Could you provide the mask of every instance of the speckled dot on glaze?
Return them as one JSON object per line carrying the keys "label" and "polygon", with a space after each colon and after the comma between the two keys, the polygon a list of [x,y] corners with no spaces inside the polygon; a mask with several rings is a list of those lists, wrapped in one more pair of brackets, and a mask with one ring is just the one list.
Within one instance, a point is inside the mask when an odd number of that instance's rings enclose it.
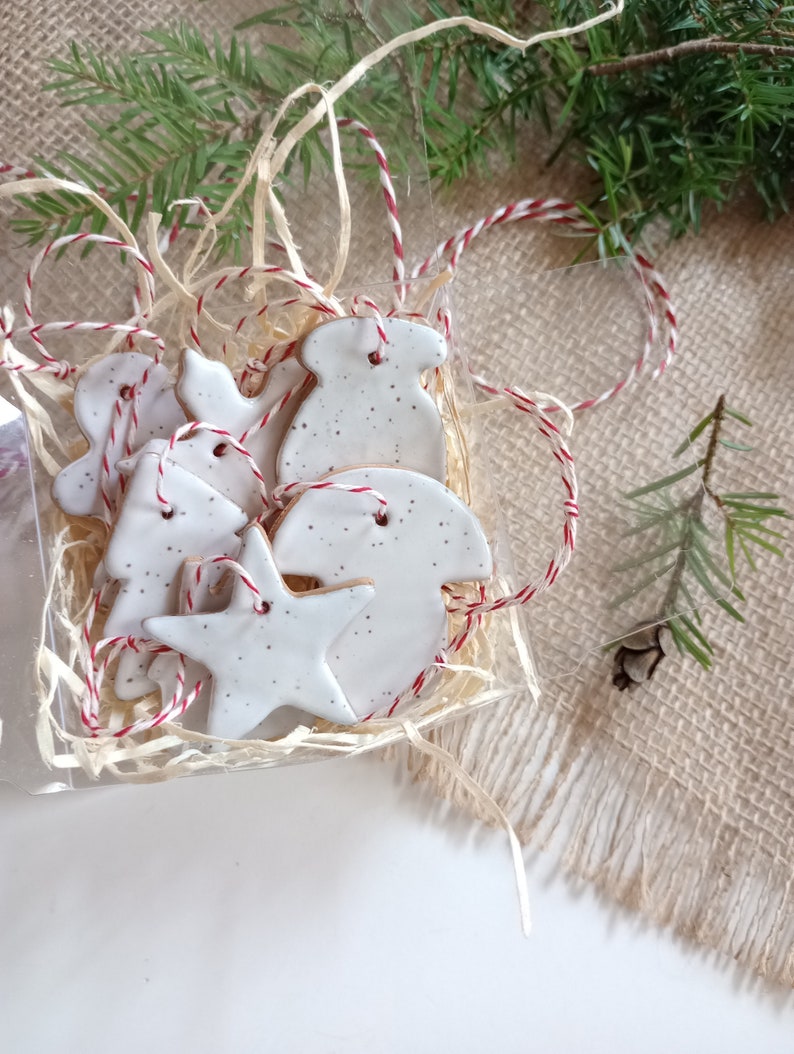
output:
{"label": "speckled dot on glaze", "polygon": [[[105,626],[105,635],[143,637],[143,618],[177,611],[181,567],[187,557],[236,556],[240,546],[239,532],[248,522],[243,510],[214,491],[211,486],[172,462],[165,461],[165,493],[176,514],[164,519],[156,494],[160,444],[154,440],[139,455],[106,551],[105,564],[109,574],[121,582]],[[156,687],[146,672],[152,656],[127,650],[122,653],[115,683],[116,696],[123,700],[136,698]]]}
{"label": "speckled dot on glaze", "polygon": [[390,705],[432,661],[447,639],[447,616],[440,589],[447,582],[484,581],[492,574],[492,560],[488,544],[474,512],[452,492],[431,477],[390,467],[363,467],[329,475],[328,479],[345,484],[364,484],[382,493],[387,499],[387,522],[379,527],[371,495],[328,490],[308,490],[291,504],[276,525],[273,538],[273,552],[282,574],[306,575],[327,586],[358,576],[373,579],[376,598],[344,631],[329,649],[328,661],[355,712],[361,717]]}
{"label": "speckled dot on glaze", "polygon": [[420,472],[443,482],[446,478],[446,449],[442,421],[436,405],[419,381],[424,370],[442,365],[447,353],[443,338],[429,327],[399,319],[382,319],[389,341],[381,350],[382,362],[374,364],[369,356],[379,348],[375,320],[360,317],[340,319],[320,326],[305,340],[301,350],[302,363],[317,376],[318,383],[301,404],[284,439],[278,459],[278,480],[284,483],[315,480],[332,471],[356,464],[389,464]]}
{"label": "speckled dot on glaze", "polygon": [[[132,401],[122,400],[120,417],[116,415],[116,403],[124,389],[138,385],[147,368],[150,374],[147,383],[141,387],[138,402],[138,425],[134,441],[134,449],[142,448],[151,438],[169,436],[186,420],[176,398],[167,368],[139,352],[118,352],[110,355],[90,366],[77,382],[74,398],[75,420],[89,443],[87,453],[63,469],[53,482],[53,497],[65,513],[72,515],[103,516],[103,504],[101,492],[102,460],[107,451],[110,468],[107,489],[112,498],[116,496],[119,477],[114,463],[124,454],[133,406]],[[114,422],[116,427],[116,443],[109,449],[109,436]]]}

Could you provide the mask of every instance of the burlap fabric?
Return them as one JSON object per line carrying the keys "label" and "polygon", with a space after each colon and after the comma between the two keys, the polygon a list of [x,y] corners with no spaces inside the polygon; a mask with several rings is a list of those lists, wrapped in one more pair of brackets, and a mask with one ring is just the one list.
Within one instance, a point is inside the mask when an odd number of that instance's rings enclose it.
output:
{"label": "burlap fabric", "polygon": [[[658,922],[783,984],[794,984],[794,767],[790,673],[792,562],[760,557],[758,573],[744,575],[746,626],[706,610],[706,627],[716,646],[715,670],[706,674],[689,660],[668,659],[649,688],[621,694],[610,686],[610,663],[600,645],[653,609],[652,601],[615,613],[607,605],[620,586],[611,570],[622,524],[619,493],[668,472],[670,452],[721,392],[756,421],[754,455],[726,457],[717,475],[724,486],[778,491],[793,509],[790,480],[794,360],[788,349],[794,306],[788,296],[790,220],[766,227],[748,206],[710,220],[702,237],[671,245],[658,259],[676,298],[684,335],[679,363],[661,383],[646,379],[607,405],[581,416],[572,440],[582,485],[580,544],[572,568],[528,614],[544,693],[534,707],[527,696],[435,734],[507,811],[526,844],[550,848],[565,868]],[[641,301],[629,275],[614,267],[587,266],[559,271],[576,254],[571,242],[524,224],[487,234],[466,257],[456,283],[455,299],[464,344],[475,366],[498,379],[552,392],[570,401],[612,385],[636,356],[644,328]],[[67,4],[3,6],[0,51],[5,78],[1,159],[19,163],[75,143],[77,114],[56,109],[54,97],[37,91],[44,77],[43,61],[73,38],[128,49],[139,30],[185,15],[200,26],[223,29],[260,7],[250,0],[217,8],[178,0],[100,4],[74,0]],[[485,418],[485,436],[520,578],[543,568],[558,531],[559,486],[547,452],[520,416],[501,411]],[[542,144],[526,141],[521,166],[486,182],[469,181],[436,200],[437,227],[444,234],[518,196],[584,193],[574,175],[543,169]],[[29,254],[4,230],[0,268],[4,288],[15,281]],[[453,797],[458,792],[444,770],[420,761],[415,770]],[[102,291],[81,287],[83,318]]]}

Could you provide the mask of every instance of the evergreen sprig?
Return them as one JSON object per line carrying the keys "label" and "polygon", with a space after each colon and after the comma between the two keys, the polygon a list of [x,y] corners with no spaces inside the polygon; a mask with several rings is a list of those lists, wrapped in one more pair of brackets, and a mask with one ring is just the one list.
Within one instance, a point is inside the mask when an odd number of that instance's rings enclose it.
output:
{"label": "evergreen sprig", "polygon": [[[751,452],[752,446],[724,435],[727,421],[751,428],[750,419],[728,406],[721,395],[713,410],[700,420],[673,454],[674,459],[693,451],[697,442],[707,439],[704,453],[675,472],[627,493],[633,523],[628,535],[639,536],[645,547],[638,555],[617,565],[613,570],[632,574],[632,584],[613,600],[613,606],[620,606],[664,582],[664,596],[641,626],[665,627],[679,652],[690,655],[708,670],[712,665],[714,652],[704,623],[703,608],[713,604],[740,623],[745,619],[735,605],[746,600],[736,580],[743,569],[757,570],[756,555],[758,548],[782,558],[782,533],[769,525],[788,517],[774,493],[757,491],[717,493],[711,480],[719,450]],[[635,678],[625,679],[623,665],[626,655],[618,653],[616,680],[624,688]],[[720,524],[719,536],[707,520],[709,511],[717,516]],[[657,632],[650,647],[664,651]],[[696,488],[685,490],[682,483],[696,479]],[[641,650],[629,643],[629,652]]]}
{"label": "evergreen sprig", "polygon": [[[770,219],[787,208],[791,194],[794,148],[794,9],[770,0],[756,0],[752,4],[722,0],[628,0],[622,17],[590,29],[585,39],[548,40],[525,56],[476,40],[459,53],[474,86],[475,101],[471,123],[477,134],[466,134],[458,121],[432,118],[449,105],[440,77],[426,107],[431,163],[435,174],[449,184],[473,164],[483,164],[493,149],[514,156],[518,140],[538,136],[527,118],[540,122],[549,138],[540,148],[550,163],[564,153],[589,167],[595,177],[590,203],[606,227],[635,238],[651,220],[665,219],[674,235],[700,227],[706,203],[724,204],[746,181],[754,186]],[[544,2],[551,25],[569,24],[593,14],[598,5],[580,0],[558,3]],[[513,29],[523,16],[507,1],[494,5]],[[452,45],[438,43],[433,58],[439,63]],[[430,0],[434,14],[451,13],[451,6]],[[479,3],[459,4],[468,10],[481,8]]]}

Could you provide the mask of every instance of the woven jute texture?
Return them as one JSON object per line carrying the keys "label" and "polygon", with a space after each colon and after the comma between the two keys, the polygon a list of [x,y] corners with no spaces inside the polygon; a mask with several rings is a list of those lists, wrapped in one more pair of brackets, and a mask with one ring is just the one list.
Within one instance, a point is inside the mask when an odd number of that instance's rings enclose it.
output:
{"label": "woven jute texture", "polygon": [[[756,422],[753,455],[726,454],[716,471],[719,488],[774,490],[794,509],[791,483],[794,373],[794,302],[786,291],[792,278],[790,219],[766,227],[748,205],[710,219],[702,236],[668,246],[657,260],[672,289],[683,327],[679,362],[660,382],[645,378],[616,399],[579,417],[571,441],[581,482],[580,542],[571,569],[527,612],[543,691],[538,704],[527,695],[434,733],[506,811],[527,845],[547,848],[569,872],[593,882],[609,896],[780,983],[794,985],[794,713],[790,683],[792,561],[760,555],[756,574],[745,574],[744,626],[709,608],[703,617],[716,651],[713,673],[678,657],[667,659],[650,685],[631,693],[614,690],[602,644],[653,610],[653,595],[615,613],[608,602],[622,587],[611,568],[623,550],[621,492],[670,472],[672,450],[721,393]],[[611,386],[637,356],[644,330],[642,301],[629,273],[616,265],[566,267],[580,246],[537,226],[522,224],[487,233],[464,258],[453,293],[464,346],[475,367],[490,377],[572,401]],[[182,17],[222,32],[261,6],[247,0],[216,7],[179,0],[103,3],[74,0],[44,5],[28,1],[2,9],[1,68],[15,71],[4,89],[2,160],[22,163],[65,146],[80,151],[78,117],[38,90],[45,75],[42,61],[73,38],[112,48],[133,49],[138,31]],[[560,488],[549,453],[520,415],[500,410],[484,418],[484,441],[510,536],[518,578],[528,579],[544,568],[559,533]],[[481,182],[471,179],[435,201],[438,232],[446,234],[516,197],[585,194],[575,176],[543,167],[542,144],[529,139],[520,166]],[[31,255],[3,231],[0,277],[6,287]],[[460,793],[443,768],[417,758],[413,769],[450,798]],[[88,318],[99,290],[83,285],[81,316]],[[410,228],[406,232],[408,256],[415,252]],[[425,250],[428,231],[415,232]]]}

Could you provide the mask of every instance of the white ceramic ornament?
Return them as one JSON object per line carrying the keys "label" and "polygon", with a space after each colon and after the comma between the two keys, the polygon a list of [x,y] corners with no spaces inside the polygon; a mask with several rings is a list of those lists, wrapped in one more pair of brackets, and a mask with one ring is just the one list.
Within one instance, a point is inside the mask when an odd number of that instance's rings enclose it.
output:
{"label": "white ceramic ornament", "polygon": [[386,318],[382,320],[389,341],[380,349],[381,361],[377,361],[379,338],[374,319],[356,317],[336,320],[319,326],[302,344],[301,362],[317,376],[318,382],[299,407],[283,443],[278,460],[278,478],[281,483],[316,480],[332,471],[358,464],[389,464],[423,473],[443,482],[446,478],[446,446],[441,418],[437,407],[420,382],[422,371],[442,365],[447,353],[444,338],[428,327],[405,320]]}
{"label": "white ceramic ornament", "polygon": [[[178,396],[191,419],[209,423],[227,431],[237,440],[274,410],[288,392],[307,378],[307,372],[296,359],[288,359],[275,365],[268,371],[265,387],[257,397],[247,398],[240,393],[233,375],[225,364],[207,359],[194,349],[185,349],[176,388]],[[214,461],[207,456],[214,454],[215,485],[236,500],[241,478],[250,484],[250,469],[239,453],[228,447],[223,464],[214,452],[223,446],[222,441],[211,433],[198,433],[191,442],[195,457],[186,451],[181,462],[187,469],[212,482],[206,471],[212,471]],[[275,486],[277,455],[300,397],[298,393],[271,417],[265,426],[252,433],[244,444],[262,473],[269,492]],[[252,518],[261,511],[261,506],[255,513],[246,506]]]}
{"label": "white ceramic ornament", "polygon": [[380,525],[373,495],[314,489],[306,491],[291,504],[276,525],[272,545],[281,573],[312,577],[325,587],[359,575],[373,580],[376,598],[345,630],[329,651],[328,662],[359,718],[390,705],[432,661],[447,642],[447,616],[440,589],[445,583],[487,580],[492,573],[492,557],[481,526],[470,508],[449,489],[428,476],[391,467],[362,467],[330,475],[327,479],[337,483],[369,486],[387,498],[386,522]]}
{"label": "white ceramic ornament", "polygon": [[[182,564],[190,556],[207,557],[217,555],[236,556],[240,546],[238,534],[248,521],[245,512],[206,483],[170,461],[166,460],[164,483],[166,497],[173,510],[170,516],[164,514],[156,497],[160,444],[154,440],[138,456],[105,556],[105,564],[109,574],[121,582],[105,626],[105,637],[122,636],[144,637],[143,619],[150,615],[168,614],[177,610],[180,580],[179,575]],[[121,655],[115,685],[116,696],[123,700],[134,699],[156,687],[146,673],[152,655],[127,649]]]}
{"label": "white ceramic ornament", "polygon": [[[214,564],[192,558],[185,561],[182,571],[178,614],[188,614],[187,593],[191,593],[192,613],[216,612],[227,608],[231,598],[233,577],[225,564]],[[209,734],[209,714],[212,691],[212,678],[210,672],[202,662],[184,655],[184,692],[190,693],[197,683],[201,682],[201,690],[179,721],[185,727]],[[255,738],[266,738],[284,735],[301,724],[311,725],[312,720],[308,712],[286,706],[267,716],[255,729]],[[163,708],[170,703],[176,689],[179,657],[173,650],[155,656],[149,667],[147,676],[159,685]],[[196,570],[201,567],[200,581],[196,585]]]}
{"label": "white ceramic ornament", "polygon": [[326,651],[345,626],[369,604],[375,594],[372,585],[364,582],[296,595],[286,587],[274,561],[270,546],[261,528],[254,524],[246,531],[239,560],[264,600],[264,612],[256,611],[256,597],[240,578],[236,578],[229,606],[222,612],[146,618],[143,625],[147,635],[201,662],[211,671],[213,682],[208,733],[226,739],[242,739],[273,711],[285,705],[299,706],[317,716],[338,724],[353,724],[357,719],[326,661]]}
{"label": "white ceramic ornament", "polygon": [[[261,487],[247,459],[215,433],[208,429],[196,429],[181,437],[167,453],[167,463],[178,467],[202,480],[220,494],[244,510],[248,521],[256,518],[265,510]],[[124,475],[131,475],[143,452],[139,451],[130,457],[116,463],[117,470]],[[168,440],[153,440],[148,445],[148,450],[160,453],[169,446]]]}
{"label": "white ceramic ornament", "polygon": [[[53,497],[60,507],[70,515],[103,516],[103,502],[101,494],[103,458],[107,452],[109,468],[107,487],[111,500],[117,495],[118,473],[114,463],[124,455],[133,409],[133,401],[124,399],[125,393],[138,386],[145,371],[150,370],[146,384],[139,388],[138,422],[133,445],[136,450],[155,437],[169,436],[186,420],[170,383],[169,371],[162,364],[154,364],[149,356],[136,352],[118,352],[110,355],[91,365],[77,382],[74,398],[74,411],[77,424],[89,442],[89,450],[80,458],[62,470],[53,482]],[[109,448],[110,432],[115,423],[115,443]],[[121,397],[121,415],[116,414],[116,402]]]}

